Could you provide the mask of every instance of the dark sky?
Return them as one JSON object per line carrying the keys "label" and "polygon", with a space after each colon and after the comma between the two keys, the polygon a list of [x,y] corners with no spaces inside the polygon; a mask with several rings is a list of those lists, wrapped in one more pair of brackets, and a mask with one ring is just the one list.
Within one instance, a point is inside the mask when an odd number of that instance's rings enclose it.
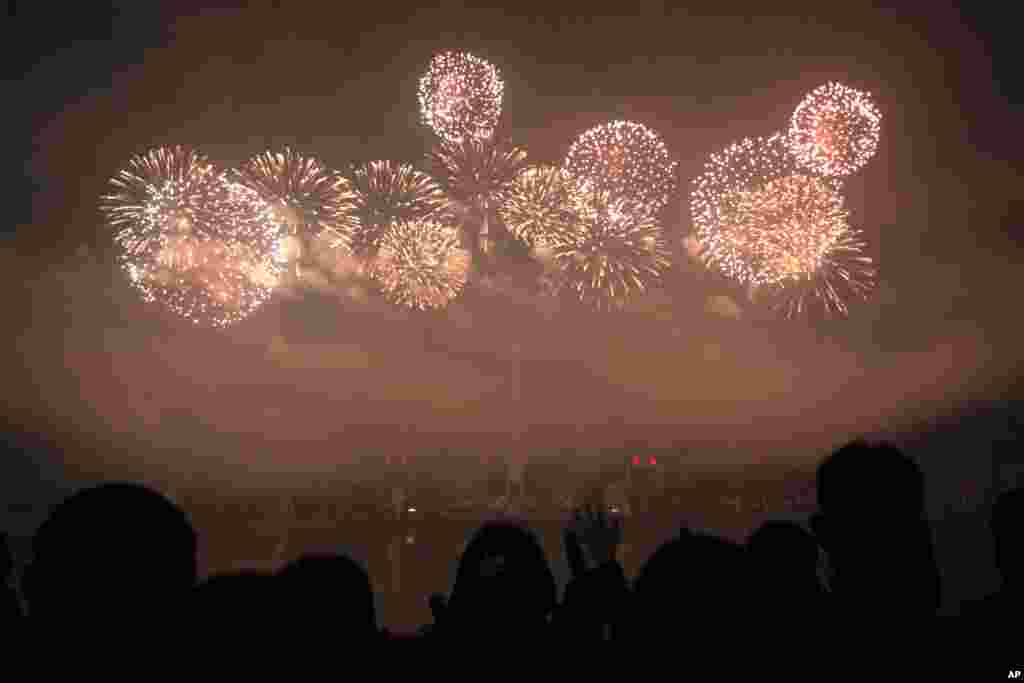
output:
{"label": "dark sky", "polygon": [[[926,12],[866,8],[867,3],[770,3],[775,17],[724,0],[682,12],[643,2],[623,3],[621,16],[588,17],[600,5],[514,3],[515,10],[471,9],[451,2],[426,11],[385,3],[246,3],[246,9],[187,11],[190,2],[97,4],[56,12],[41,3],[14,3],[10,44],[22,45],[12,61],[13,147],[24,164],[9,171],[12,205],[0,271],[8,282],[13,350],[4,371],[8,420],[17,431],[43,433],[68,467],[98,476],[225,468],[227,472],[326,469],[355,450],[477,448],[517,451],[649,442],[653,445],[749,443],[730,459],[781,451],[807,459],[853,432],[876,431],[947,411],[968,400],[998,400],[1014,382],[1018,348],[1016,219],[1020,136],[1013,127],[1019,101],[997,15],[965,15],[937,1]],[[701,309],[704,298],[717,293],[685,271],[642,312],[601,318],[564,311],[551,313],[515,290],[468,296],[444,314],[427,318],[323,295],[276,301],[227,334],[189,330],[140,306],[112,264],[112,244],[95,207],[106,182],[130,156],[156,144],[190,143],[228,166],[270,146],[292,145],[337,166],[378,158],[418,161],[432,141],[418,122],[415,83],[434,51],[466,48],[496,63],[506,78],[504,126],[537,159],[559,160],[576,134],[603,120],[627,116],[662,132],[686,183],[708,154],[744,135],[766,135],[782,127],[805,92],[833,78],[872,92],[884,114],[881,150],[846,189],[854,218],[871,239],[882,273],[878,296],[846,322],[780,325],[722,319]],[[681,197],[672,231],[681,236],[690,226]]]}

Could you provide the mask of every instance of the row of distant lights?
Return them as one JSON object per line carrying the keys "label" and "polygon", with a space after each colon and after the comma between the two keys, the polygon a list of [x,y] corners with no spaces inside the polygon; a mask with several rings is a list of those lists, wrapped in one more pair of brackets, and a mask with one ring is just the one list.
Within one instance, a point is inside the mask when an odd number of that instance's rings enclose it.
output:
{"label": "row of distant lights", "polygon": [[[393,462],[390,457],[386,457],[386,461],[389,465],[394,463],[407,464],[408,458],[396,458]],[[642,456],[633,456],[631,462],[633,466],[642,466]],[[656,457],[650,456],[647,463],[651,466],[656,466],[658,461]],[[614,505],[609,508],[611,512],[616,513],[621,511],[619,507]],[[406,511],[413,514],[417,512],[417,507],[409,506]],[[414,543],[414,537],[406,537],[406,543]],[[485,456],[482,460],[485,462],[489,459]]]}
{"label": "row of distant lights", "polygon": [[[409,457],[397,457],[385,456],[385,461],[386,465],[405,465],[409,464]],[[632,465],[637,466],[641,466],[643,463],[643,458],[638,455],[633,455],[631,461]],[[649,456],[647,460],[649,465],[654,466],[658,464],[657,458],[654,456]],[[480,459],[485,463],[490,460],[489,456],[484,456]]]}

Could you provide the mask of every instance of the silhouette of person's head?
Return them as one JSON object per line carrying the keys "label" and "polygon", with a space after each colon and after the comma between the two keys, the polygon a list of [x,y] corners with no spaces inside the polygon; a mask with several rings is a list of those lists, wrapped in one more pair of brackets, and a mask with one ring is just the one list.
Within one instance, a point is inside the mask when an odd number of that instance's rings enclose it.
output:
{"label": "silhouette of person's head", "polygon": [[918,465],[894,446],[887,444],[871,444],[861,441],[856,441],[840,448],[818,467],[816,480],[819,510],[824,516],[875,516],[919,518],[923,515],[924,501],[924,477]]}
{"label": "silhouette of person's head", "polygon": [[816,537],[828,554],[831,573],[829,579],[833,593],[855,610],[886,610],[890,612],[934,612],[939,599],[939,582],[930,533],[924,517],[924,479],[921,469],[898,449],[888,444],[871,445],[859,440],[840,448],[819,466],[817,476],[818,513],[811,518],[811,525]]}
{"label": "silhouette of person's head", "polygon": [[1001,573],[1005,587],[1024,591],[1024,517],[1024,488],[1018,488],[1001,493],[993,508],[991,520],[991,528],[994,538],[997,567]]}
{"label": "silhouette of person's head", "polygon": [[203,624],[210,625],[219,620],[256,626],[279,618],[280,593],[278,589],[277,578],[272,573],[250,570],[214,575],[196,587],[192,596],[192,616],[201,620]]}
{"label": "silhouette of person's head", "polygon": [[769,521],[764,523],[750,535],[747,544],[748,552],[760,571],[768,570],[787,574],[804,573],[815,573],[819,557],[819,547],[813,536],[798,524],[786,521]]}
{"label": "silhouette of person's head", "polygon": [[556,585],[542,548],[535,536],[522,525],[508,521],[487,523],[477,531],[467,545],[458,566],[450,603],[445,611],[443,628],[450,627],[466,634],[470,633],[485,637],[497,631],[542,628],[556,601]]}
{"label": "silhouette of person's head", "polygon": [[378,632],[373,592],[369,575],[358,563],[348,557],[340,555],[306,555],[292,562],[279,572],[280,589],[288,615],[298,618],[297,622],[319,630],[321,624],[328,624],[332,633],[340,633],[348,637],[374,637]]}
{"label": "silhouette of person's head", "polygon": [[791,600],[795,598],[793,592],[817,593],[821,589],[817,574],[819,555],[819,546],[813,536],[800,525],[785,521],[770,521],[761,525],[749,538],[746,545],[754,577],[762,596],[767,599]]}
{"label": "silhouette of person's head", "polygon": [[818,513],[811,518],[811,527],[823,547],[833,554],[855,545],[876,544],[883,537],[904,535],[908,526],[920,525],[924,514],[924,481],[920,467],[896,448],[887,444],[872,445],[862,441],[856,441],[840,448],[820,465],[817,472]]}
{"label": "silhouette of person's head", "polygon": [[122,618],[126,616],[160,618],[173,606],[179,606],[196,580],[196,537],[186,515],[165,497],[143,486],[127,483],[109,483],[78,492],[59,504],[38,530],[33,540],[33,561],[25,576],[25,593],[33,616],[67,619],[107,617]]}
{"label": "silhouette of person's head", "polygon": [[634,583],[634,595],[637,623],[636,630],[641,633],[648,629],[663,630],[666,624],[697,618],[708,620],[732,617],[748,608],[748,584],[747,557],[742,547],[716,536],[683,528],[677,537],[661,545],[641,568]]}

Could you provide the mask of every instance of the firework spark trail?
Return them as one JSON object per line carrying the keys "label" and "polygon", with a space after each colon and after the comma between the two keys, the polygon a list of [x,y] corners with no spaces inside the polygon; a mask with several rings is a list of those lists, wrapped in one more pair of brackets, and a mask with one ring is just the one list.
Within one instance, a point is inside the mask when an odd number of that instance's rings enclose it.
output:
{"label": "firework spark trail", "polygon": [[457,142],[443,142],[432,149],[427,161],[449,200],[471,204],[479,204],[485,200],[499,204],[507,198],[517,177],[526,168],[527,152],[503,137],[486,139],[468,138]]}
{"label": "firework spark trail", "polygon": [[432,220],[397,221],[383,236],[377,256],[372,265],[371,274],[380,285],[387,299],[396,304],[422,310],[443,308],[460,294],[467,282],[469,270],[469,254],[459,247],[458,231],[452,226]]}
{"label": "firework spark trail", "polygon": [[644,204],[611,198],[607,193],[584,193],[573,198],[572,228],[544,235],[542,239],[558,270],[555,285],[556,291],[570,291],[581,303],[599,309],[607,309],[620,307],[658,281],[670,262],[670,254],[657,221]]}
{"label": "firework spark trail", "polygon": [[572,144],[563,165],[573,178],[590,191],[607,192],[614,198],[620,198],[644,204],[645,210],[653,214],[661,210],[675,193],[677,185],[676,178],[677,162],[672,161],[664,143],[658,134],[642,124],[620,119],[590,129],[581,134]]}
{"label": "firework spark trail", "polygon": [[818,268],[804,277],[792,278],[765,288],[765,297],[772,308],[788,318],[793,318],[811,313],[814,307],[826,316],[833,314],[849,315],[849,301],[854,300],[866,301],[875,287],[877,270],[871,258],[866,255],[866,244],[861,233],[850,228],[840,236],[824,256]]}
{"label": "firework spark trail", "polygon": [[818,174],[829,176],[847,176],[862,168],[876,154],[880,136],[881,114],[868,94],[835,82],[830,82],[814,90],[803,99],[792,115],[788,136],[792,153],[800,165]]}
{"label": "firework spark trail", "polygon": [[567,230],[572,223],[570,199],[573,193],[573,186],[566,172],[556,166],[537,166],[528,168],[515,177],[507,197],[499,208],[499,214],[503,222],[512,234],[531,246],[537,246],[549,235]]}
{"label": "firework spark trail", "polygon": [[464,230],[477,230],[477,239],[466,233],[467,245],[474,244],[484,252],[488,252],[493,242],[491,213],[509,198],[515,180],[528,163],[526,151],[504,138],[492,137],[487,139],[475,138],[442,142],[433,148],[427,159],[447,198],[446,212],[453,220],[458,219]]}
{"label": "firework spark trail", "polygon": [[355,197],[350,182],[338,173],[327,168],[316,158],[301,155],[286,147],[282,152],[275,153],[267,151],[250,159],[237,170],[240,181],[257,192],[280,213],[292,232],[311,239],[318,239],[336,248],[347,249],[357,228],[354,212]]}
{"label": "firework spark trail", "polygon": [[351,178],[354,195],[354,210],[358,223],[353,239],[353,250],[361,256],[371,256],[377,249],[384,235],[393,223],[415,221],[434,216],[447,205],[446,197],[440,186],[428,175],[415,169],[412,165],[390,161],[378,160],[355,168]]}
{"label": "firework spark trail", "polygon": [[224,327],[244,319],[262,305],[276,285],[283,267],[280,245],[282,228],[269,205],[253,190],[231,180],[194,150],[180,146],[155,149],[136,157],[110,181],[115,190],[100,201],[121,252],[120,262],[145,302],[158,302],[193,323]]}
{"label": "firework spark trail", "polygon": [[419,83],[418,94],[422,119],[441,139],[448,141],[458,141],[464,138],[487,138],[492,135],[501,114],[504,84],[495,66],[485,60],[465,52],[446,51],[434,56]]}

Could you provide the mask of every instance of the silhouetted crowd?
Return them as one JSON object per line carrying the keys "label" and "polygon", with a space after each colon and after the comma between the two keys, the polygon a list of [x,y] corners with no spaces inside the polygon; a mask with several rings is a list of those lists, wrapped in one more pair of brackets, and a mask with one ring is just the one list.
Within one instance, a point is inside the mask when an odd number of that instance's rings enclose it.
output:
{"label": "silhouetted crowd", "polygon": [[[14,588],[10,551],[4,538],[0,560],[4,590],[0,595],[0,611],[8,620],[23,617],[69,625],[119,624],[131,630],[155,619],[190,618],[206,625],[227,624],[255,632],[272,619],[294,634],[339,642],[413,647],[428,643],[557,643],[645,642],[671,634],[755,627],[769,631],[774,622],[837,618],[874,627],[904,617],[934,616],[940,604],[940,579],[924,509],[924,478],[917,464],[894,447],[855,442],[830,455],[817,470],[818,511],[804,525],[779,521],[763,523],[743,545],[685,527],[661,545],[629,582],[616,558],[622,532],[619,522],[597,507],[578,510],[564,532],[564,550],[573,575],[560,599],[548,560],[535,535],[519,523],[486,522],[472,537],[460,559],[450,595],[426,595],[434,619],[414,635],[391,635],[376,622],[373,587],[365,569],[345,555],[309,555],[292,562],[277,572],[239,572],[214,576],[197,584],[197,537],[184,511],[159,494],[136,484],[111,483],[80,491],[56,507],[33,538],[33,557],[20,578],[20,596]],[[1024,488],[1003,492],[992,510],[991,525],[1002,589],[963,609],[963,614],[994,624],[1012,624],[1024,605]]]}

